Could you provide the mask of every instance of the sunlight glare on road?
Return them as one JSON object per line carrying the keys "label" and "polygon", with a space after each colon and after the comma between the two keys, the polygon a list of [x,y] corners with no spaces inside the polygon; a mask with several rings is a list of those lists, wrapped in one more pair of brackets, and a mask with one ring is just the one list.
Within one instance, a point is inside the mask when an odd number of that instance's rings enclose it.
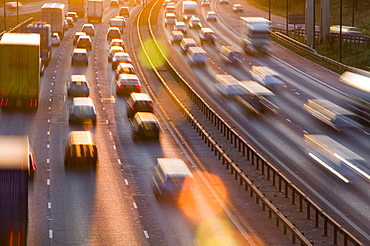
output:
{"label": "sunlight glare on road", "polygon": [[[221,199],[222,204],[227,196],[227,191],[221,179],[217,176],[206,173],[200,174],[209,177],[214,188],[217,189],[218,199],[215,198],[210,192],[207,186],[200,182],[195,182],[188,180],[186,192],[182,192],[179,198],[178,204],[180,208],[189,221],[197,227],[197,232],[195,240],[196,245],[206,246],[231,245],[243,245],[242,241],[243,241],[241,234],[228,219],[219,201]],[[193,173],[195,180],[200,180],[199,173]]]}
{"label": "sunlight glare on road", "polygon": [[[155,68],[159,68],[165,64],[166,60],[163,59],[161,55],[158,55],[156,49],[155,50],[156,45],[152,39],[148,39],[144,41],[144,47],[146,47],[146,51],[151,58],[152,61]],[[144,50],[141,47],[139,54],[139,59],[141,64],[146,67],[151,69],[151,66],[146,58]],[[158,43],[158,44],[164,54],[165,57],[168,57],[168,51],[165,44],[161,42]]]}

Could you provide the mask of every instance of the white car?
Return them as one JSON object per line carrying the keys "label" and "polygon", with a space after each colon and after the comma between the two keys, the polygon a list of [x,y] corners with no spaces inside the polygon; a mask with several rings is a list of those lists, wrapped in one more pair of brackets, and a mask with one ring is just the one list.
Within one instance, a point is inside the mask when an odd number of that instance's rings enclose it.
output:
{"label": "white car", "polygon": [[206,20],[209,21],[217,21],[217,16],[215,11],[207,11],[206,16]]}
{"label": "white car", "polygon": [[120,46],[113,46],[109,49],[108,56],[108,61],[112,61],[112,59],[114,55],[114,54],[119,52],[124,53],[124,49]]}
{"label": "white car", "polygon": [[228,4],[228,0],[220,0],[220,2],[219,0],[220,4]]}
{"label": "white car", "polygon": [[59,33],[53,33],[51,37],[51,40],[52,46],[59,46],[60,44],[60,38],[58,34]]}
{"label": "white car", "polygon": [[240,4],[233,4],[233,5],[232,9],[233,7],[233,12],[243,12],[244,10],[243,6]]}
{"label": "white car", "polygon": [[210,2],[207,0],[205,0],[201,2],[201,7],[210,7]]}
{"label": "white car", "polygon": [[198,29],[202,28],[202,25],[200,19],[198,17],[192,16],[189,21],[189,28],[200,28]]}

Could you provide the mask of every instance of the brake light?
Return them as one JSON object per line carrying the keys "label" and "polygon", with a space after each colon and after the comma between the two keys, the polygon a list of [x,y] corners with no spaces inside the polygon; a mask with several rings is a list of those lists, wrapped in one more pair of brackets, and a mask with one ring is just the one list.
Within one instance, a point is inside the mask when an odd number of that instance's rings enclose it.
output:
{"label": "brake light", "polygon": [[140,84],[136,84],[137,89],[141,89],[141,85]]}
{"label": "brake light", "polygon": [[124,87],[121,83],[119,86],[120,89],[123,89]]}

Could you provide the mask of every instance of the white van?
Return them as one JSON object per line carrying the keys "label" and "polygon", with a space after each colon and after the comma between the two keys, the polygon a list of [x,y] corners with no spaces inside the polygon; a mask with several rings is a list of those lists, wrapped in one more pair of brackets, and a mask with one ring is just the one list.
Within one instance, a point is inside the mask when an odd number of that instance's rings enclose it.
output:
{"label": "white van", "polygon": [[204,65],[208,62],[208,58],[206,53],[203,48],[199,47],[190,47],[187,54],[190,61],[190,65]]}
{"label": "white van", "polygon": [[238,95],[245,93],[243,89],[241,88],[239,80],[238,80],[234,77],[232,75],[226,74],[217,74],[216,77],[216,86],[217,88],[223,96],[228,97]]}
{"label": "white van", "polygon": [[337,130],[342,130],[346,128],[357,128],[361,125],[355,121],[358,117],[358,115],[329,101],[325,99],[308,99],[307,103],[304,105],[306,110],[313,116]]}
{"label": "white van", "polygon": [[270,68],[266,66],[252,66],[252,68],[250,71],[251,77],[252,75],[252,80],[254,80],[266,87],[272,90],[279,90],[285,87],[285,83],[283,82],[281,77],[277,72]]}

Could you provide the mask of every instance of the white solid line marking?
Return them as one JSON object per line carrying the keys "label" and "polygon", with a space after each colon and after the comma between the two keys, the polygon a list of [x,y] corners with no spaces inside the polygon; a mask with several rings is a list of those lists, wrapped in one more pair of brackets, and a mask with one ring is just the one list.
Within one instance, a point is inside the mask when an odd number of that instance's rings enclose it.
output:
{"label": "white solid line marking", "polygon": [[51,202],[48,202],[48,208],[51,209]]}
{"label": "white solid line marking", "polygon": [[135,209],[136,207],[137,209],[137,207],[136,203],[133,203]]}
{"label": "white solid line marking", "polygon": [[51,230],[49,230],[49,238],[53,238],[53,231]]}
{"label": "white solid line marking", "polygon": [[128,180],[126,179],[124,179],[126,185],[129,185]]}
{"label": "white solid line marking", "polygon": [[146,238],[149,238],[149,235],[147,231],[145,230],[144,229],[144,234]]}
{"label": "white solid line marking", "polygon": [[50,179],[47,179],[47,185],[50,186]]}

